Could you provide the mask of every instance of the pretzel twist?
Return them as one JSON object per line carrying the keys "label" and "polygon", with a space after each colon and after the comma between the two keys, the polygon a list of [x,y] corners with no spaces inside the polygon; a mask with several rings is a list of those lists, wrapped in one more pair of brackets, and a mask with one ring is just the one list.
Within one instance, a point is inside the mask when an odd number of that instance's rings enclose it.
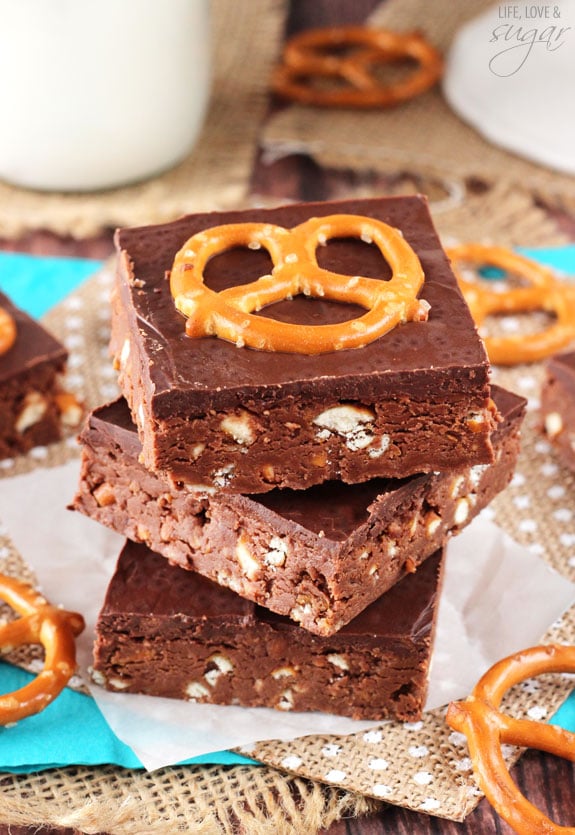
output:
{"label": "pretzel twist", "polygon": [[[490,361],[497,365],[511,365],[539,361],[565,348],[575,337],[575,289],[558,280],[550,269],[505,248],[478,244],[466,244],[447,249],[448,257],[452,260],[459,284],[477,327],[481,326],[487,316],[494,314],[508,314],[541,311],[555,315],[555,321],[536,333],[525,335],[509,335],[485,338],[484,342]],[[496,289],[485,282],[468,280],[456,266],[462,262],[482,266],[489,265],[498,267],[523,279],[528,285],[504,289]]]}
{"label": "pretzel twist", "polygon": [[551,821],[522,795],[509,773],[501,751],[501,743],[539,749],[575,762],[575,734],[553,725],[522,719],[515,719],[500,712],[499,708],[505,692],[515,684],[539,674],[558,672],[575,673],[575,647],[559,645],[547,645],[534,647],[509,656],[493,665],[478,682],[472,693],[465,701],[450,703],[447,713],[447,722],[453,729],[465,734],[479,786],[499,815],[517,831],[525,835],[575,833],[575,828],[560,826]]}
{"label": "pretzel twist", "polygon": [[[171,271],[170,284],[176,307],[187,317],[186,332],[191,337],[216,335],[241,347],[245,346],[259,350],[311,354],[362,347],[383,335],[400,323],[426,320],[429,305],[416,297],[425,279],[419,259],[399,231],[378,220],[354,215],[332,215],[311,219],[291,229],[266,223],[239,223],[210,228],[191,237],[177,254]],[[315,250],[332,237],[351,237],[374,243],[391,267],[392,277],[387,281],[359,276],[342,275],[319,267]],[[217,293],[205,286],[203,276],[204,269],[210,257],[234,247],[266,248],[274,264],[273,272],[247,284],[234,286]],[[335,324],[307,325],[282,322],[252,313],[269,304],[294,297],[299,294],[358,305],[367,309],[365,314],[355,319]]]}
{"label": "pretzel twist", "polygon": [[0,306],[0,355],[5,353],[11,348],[15,341],[17,332],[14,319],[8,311],[4,308]]}
{"label": "pretzel twist", "polygon": [[[389,107],[421,94],[435,84],[443,73],[443,60],[438,51],[419,33],[402,33],[359,26],[343,26],[307,30],[292,37],[285,45],[280,65],[276,68],[272,81],[273,90],[282,97],[307,105],[352,107],[359,108]],[[375,73],[377,66],[408,60],[414,60],[418,67],[406,77],[391,84],[382,83]],[[330,79],[336,83],[333,87],[320,87],[316,82],[323,79]]]}
{"label": "pretzel twist", "polygon": [[26,644],[42,644],[45,650],[44,668],[30,683],[19,689],[0,697],[0,726],[12,723],[42,710],[57,697],[74,673],[76,665],[75,638],[84,628],[84,620],[80,614],[69,612],[50,605],[45,598],[30,586],[13,578],[0,574],[0,598],[10,605],[22,617],[0,626],[0,650],[4,653],[11,652],[15,647]]}

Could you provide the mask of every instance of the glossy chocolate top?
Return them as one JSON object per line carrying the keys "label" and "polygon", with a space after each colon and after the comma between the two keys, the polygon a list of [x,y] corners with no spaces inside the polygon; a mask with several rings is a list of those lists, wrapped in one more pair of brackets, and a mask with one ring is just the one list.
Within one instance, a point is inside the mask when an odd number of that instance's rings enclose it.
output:
{"label": "glossy chocolate top", "polygon": [[44,362],[53,363],[63,368],[67,355],[65,348],[38,323],[23,311],[16,307],[6,295],[0,292],[0,307],[4,308],[15,320],[17,333],[15,342],[7,352],[0,355],[0,382],[9,380],[10,378]]}
{"label": "glossy chocolate top", "polygon": [[[156,416],[163,417],[184,406],[191,413],[204,411],[217,399],[219,407],[244,402],[246,392],[263,402],[293,393],[297,397],[332,395],[336,380],[339,399],[375,398],[395,390],[410,396],[457,389],[478,391],[488,379],[488,361],[480,339],[432,223],[425,197],[404,197],[289,205],[275,209],[191,215],[163,225],[118,230],[116,239],[124,285],[123,298],[130,296],[137,316],[130,321],[134,340],[140,340],[149,364],[149,393]],[[185,319],[175,308],[166,274],[170,269],[175,255],[189,237],[212,226],[261,220],[290,228],[311,217],[340,213],[355,214],[378,219],[399,229],[418,255],[426,277],[420,296],[431,305],[428,321],[404,323],[366,347],[314,356],[264,352],[235,346],[215,337],[190,338],[185,335]],[[363,275],[384,280],[390,277],[390,269],[377,248],[358,239],[334,239],[317,250],[319,266],[347,275]],[[214,290],[245,283],[271,270],[268,252],[237,248],[214,257],[207,265],[204,281]],[[354,318],[365,311],[354,306],[299,296],[264,308],[261,314],[284,321],[321,324]]]}
{"label": "glossy chocolate top", "polygon": [[[357,527],[366,521],[370,506],[378,497],[391,491],[417,489],[421,476],[416,475],[403,479],[373,479],[363,483],[351,485],[340,482],[327,482],[304,490],[276,489],[264,494],[244,498],[239,496],[233,500],[239,502],[252,499],[260,505],[290,521],[316,533],[323,531],[326,539],[343,540],[350,536]],[[81,441],[112,448],[117,447],[136,461],[141,451],[141,445],[127,405],[123,398],[112,403],[97,409],[89,416],[88,424],[81,437]],[[492,394],[502,418],[493,435],[494,449],[498,447],[507,433],[511,432],[522,417],[525,407],[526,399],[497,386],[492,386]]]}
{"label": "glossy chocolate top", "polygon": [[[167,559],[152,552],[144,545],[127,541],[120,555],[116,571],[109,586],[101,616],[126,615],[165,617],[171,620],[178,616],[207,625],[219,623],[238,627],[255,625],[259,622],[269,623],[277,628],[301,633],[301,628],[288,619],[267,611],[193,572],[171,565]],[[309,635],[309,639],[329,646],[341,636],[351,635],[376,639],[418,636],[431,629],[441,580],[442,552],[438,551],[421,565],[416,572],[398,583],[334,636],[325,638]]]}

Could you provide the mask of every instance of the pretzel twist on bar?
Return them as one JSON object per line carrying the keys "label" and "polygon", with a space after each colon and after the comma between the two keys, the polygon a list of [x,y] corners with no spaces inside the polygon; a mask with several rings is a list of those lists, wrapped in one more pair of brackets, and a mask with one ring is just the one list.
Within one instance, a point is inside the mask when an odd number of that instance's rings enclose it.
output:
{"label": "pretzel twist on bar", "polygon": [[479,786],[499,815],[517,831],[525,835],[575,833],[575,828],[560,826],[551,821],[522,795],[509,773],[501,751],[501,743],[533,748],[575,761],[575,734],[553,725],[522,719],[515,719],[500,712],[499,708],[505,692],[514,685],[533,676],[545,673],[562,672],[575,673],[575,646],[547,645],[534,647],[514,654],[498,662],[487,671],[477,684],[472,693],[465,701],[450,703],[447,713],[447,723],[454,729],[465,734]]}
{"label": "pretzel twist on bar", "polygon": [[50,605],[45,598],[30,586],[13,578],[0,574],[0,598],[10,605],[21,617],[0,626],[0,649],[4,653],[11,652],[15,647],[26,644],[42,644],[45,650],[44,668],[30,683],[19,689],[0,697],[0,725],[5,725],[39,712],[55,699],[73,675],[76,667],[75,638],[84,628],[84,620],[80,614],[69,612]]}
{"label": "pretzel twist on bar", "polygon": [[[477,326],[481,326],[486,317],[493,314],[508,314],[541,311],[553,314],[557,319],[539,332],[527,335],[509,335],[485,338],[484,342],[490,361],[498,365],[511,365],[539,361],[566,347],[575,337],[575,289],[558,280],[549,269],[523,256],[501,247],[472,244],[465,244],[447,249],[448,257],[452,260],[459,284]],[[526,281],[527,285],[501,290],[494,288],[493,283],[468,280],[456,267],[462,262],[479,266],[491,265],[516,275]]]}
{"label": "pretzel twist on bar", "polygon": [[[303,104],[329,107],[334,106],[365,108],[392,106],[421,94],[436,83],[443,71],[443,60],[438,51],[419,33],[399,33],[388,30],[357,26],[343,26],[307,30],[292,37],[285,45],[281,64],[277,67],[272,80],[272,87],[278,95]],[[390,84],[381,83],[375,72],[376,66],[408,60],[414,60],[418,66],[407,77]],[[317,86],[320,79],[331,79],[337,81],[337,86],[327,87]]]}
{"label": "pretzel twist on bar", "polygon": [[[400,323],[427,320],[429,305],[416,297],[425,278],[418,258],[400,232],[380,221],[356,215],[332,215],[311,219],[291,229],[266,223],[239,223],[210,228],[191,237],[177,254],[171,271],[170,284],[176,307],[187,317],[186,332],[191,337],[216,335],[241,347],[245,346],[264,351],[312,354],[362,347],[383,335]],[[315,250],[333,237],[357,237],[376,245],[391,267],[392,277],[388,281],[358,276],[341,275],[319,267]],[[234,286],[217,293],[204,285],[203,273],[208,260],[215,255],[233,247],[266,248],[274,264],[272,273],[247,284]],[[307,325],[282,322],[252,313],[269,304],[294,297],[299,294],[358,305],[367,309],[365,314],[355,319],[335,324]]]}
{"label": "pretzel twist on bar", "polygon": [[16,325],[14,319],[6,309],[0,306],[0,355],[4,354],[11,348],[15,341],[16,337]]}

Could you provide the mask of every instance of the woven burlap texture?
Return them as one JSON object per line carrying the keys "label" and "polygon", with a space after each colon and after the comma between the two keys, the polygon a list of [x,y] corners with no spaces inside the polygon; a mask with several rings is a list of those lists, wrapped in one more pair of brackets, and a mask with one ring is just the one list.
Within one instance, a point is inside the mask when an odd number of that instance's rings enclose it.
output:
{"label": "woven burlap texture", "polygon": [[42,229],[79,238],[95,234],[106,228],[161,222],[189,212],[235,207],[243,201],[248,190],[259,129],[267,107],[267,92],[271,65],[276,59],[284,28],[285,4],[282,0],[252,0],[231,10],[229,0],[212,0],[213,44],[213,80],[211,98],[206,120],[198,142],[189,155],[181,164],[162,175],[132,186],[95,193],[77,194],[35,192],[0,183],[0,237],[17,238],[32,230]]}
{"label": "woven burlap texture", "polygon": [[[306,107],[299,105],[288,106],[268,121],[262,134],[262,145],[269,158],[292,152],[309,153],[323,166],[359,170],[372,169],[385,172],[403,170],[424,172],[462,183],[468,178],[480,178],[490,184],[505,183],[538,191],[560,202],[574,203],[575,177],[557,173],[521,158],[491,144],[453,113],[438,86],[419,97],[392,109],[362,111]],[[370,17],[368,25],[399,31],[420,30],[445,54],[455,33],[461,25],[493,4],[488,0],[459,0],[455,3],[432,3],[427,0],[385,0]]]}
{"label": "woven burlap texture", "polygon": [[108,767],[96,769],[76,768],[48,771],[37,775],[21,776],[3,775],[0,779],[2,819],[23,824],[43,822],[49,825],[76,828],[85,833],[108,833],[122,835],[171,835],[175,833],[192,833],[199,835],[289,835],[293,833],[314,833],[345,816],[357,816],[373,810],[377,804],[358,794],[344,792],[296,777],[292,778],[266,767],[190,767],[183,769],[162,769],[151,774]]}
{"label": "woven burlap texture", "polygon": [[[443,710],[435,710],[416,723],[385,723],[369,732],[347,736],[313,736],[291,742],[270,741],[255,745],[247,752],[266,764],[262,767],[173,767],[150,774],[111,767],[59,769],[34,775],[3,775],[0,796],[0,820],[5,822],[73,826],[85,832],[107,831],[112,835],[135,832],[313,832],[344,815],[361,815],[384,801],[455,820],[463,820],[481,798],[476,788],[464,738],[446,728]],[[561,468],[538,431],[536,407],[529,411],[523,435],[523,448],[513,484],[491,505],[497,522],[516,539],[533,549],[565,575],[575,579],[575,545],[570,514],[575,502],[575,477]],[[109,333],[108,309],[111,275],[107,267],[45,317],[46,324],[63,339],[74,357],[68,376],[68,386],[84,397],[88,407],[112,398],[118,390],[106,347]],[[556,676],[515,688],[505,704],[512,715],[551,717],[573,686],[568,676]],[[47,449],[36,449],[28,457],[3,463],[1,477],[58,464],[79,453],[73,436]],[[544,370],[539,365],[494,372],[495,380],[525,395],[535,407]],[[575,610],[570,611],[547,632],[544,641],[575,642]],[[11,572],[27,571],[15,562],[17,557],[9,540],[5,520],[0,520],[0,550]],[[515,749],[506,750],[509,763],[520,755]]]}

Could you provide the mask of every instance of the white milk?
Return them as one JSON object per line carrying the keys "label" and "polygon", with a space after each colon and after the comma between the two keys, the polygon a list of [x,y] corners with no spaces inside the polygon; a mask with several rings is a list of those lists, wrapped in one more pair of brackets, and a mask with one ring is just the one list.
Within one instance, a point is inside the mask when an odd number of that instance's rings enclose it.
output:
{"label": "white milk", "polygon": [[95,190],[137,181],[173,166],[191,150],[201,128],[209,95],[210,65],[209,0],[0,0],[0,177],[17,185],[46,190]]}

